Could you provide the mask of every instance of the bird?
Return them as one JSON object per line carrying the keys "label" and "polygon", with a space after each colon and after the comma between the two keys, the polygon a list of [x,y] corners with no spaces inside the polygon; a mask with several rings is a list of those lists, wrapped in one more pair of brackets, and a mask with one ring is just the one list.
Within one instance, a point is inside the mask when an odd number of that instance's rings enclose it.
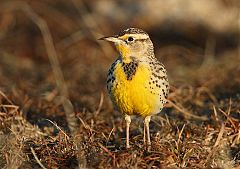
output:
{"label": "bird", "polygon": [[116,60],[112,64],[108,72],[107,79],[107,89],[110,97],[115,108],[124,115],[126,123],[126,149],[130,148],[129,137],[129,131],[132,115],[143,117],[144,128],[143,139],[144,145],[150,147],[151,143],[149,127],[149,123],[152,115],[159,113],[163,108],[166,102],[169,92],[169,83],[166,70],[163,64],[156,59],[154,52],[154,46],[148,34],[144,30],[137,28],[128,28],[121,31],[116,35],[103,37],[98,40],[113,42],[119,54]]}

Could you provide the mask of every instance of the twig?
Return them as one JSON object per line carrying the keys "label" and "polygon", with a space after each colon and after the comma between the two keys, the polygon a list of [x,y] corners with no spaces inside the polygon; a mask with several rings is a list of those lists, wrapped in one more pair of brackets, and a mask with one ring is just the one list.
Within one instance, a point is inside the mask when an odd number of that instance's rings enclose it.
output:
{"label": "twig", "polygon": [[48,119],[45,119],[48,121],[53,124],[56,128],[62,132],[66,137],[67,138],[69,139],[69,137],[57,124],[52,121]]}
{"label": "twig", "polygon": [[85,129],[89,129],[89,126],[87,126],[81,117],[78,117],[80,121]]}
{"label": "twig", "polygon": [[107,153],[112,157],[113,157],[113,154],[104,146],[100,143],[98,141],[98,145]]}
{"label": "twig", "polygon": [[98,107],[98,108],[95,113],[97,115],[98,115],[101,109],[103,104],[104,96],[103,92],[101,92],[101,96],[100,101]]}
{"label": "twig", "polygon": [[0,95],[5,99],[11,104],[14,105],[12,101],[0,90]]}
{"label": "twig", "polygon": [[0,105],[0,107],[9,108],[14,108],[16,111],[19,107],[20,106],[12,105]]}
{"label": "twig", "polygon": [[230,97],[229,102],[229,107],[227,113],[228,117],[230,115],[232,106],[232,99]]}
{"label": "twig", "polygon": [[114,127],[113,127],[108,136],[107,141],[108,142],[111,136],[115,129]]}
{"label": "twig", "polygon": [[172,106],[173,107],[182,113],[193,118],[205,121],[205,120],[209,119],[205,116],[200,116],[194,115],[181,108],[174,103],[170,100],[168,100],[168,104],[169,102]]}
{"label": "twig", "polygon": [[177,143],[178,145],[181,138],[183,131],[185,127],[185,123],[179,133]]}
{"label": "twig", "polygon": [[165,114],[167,124],[170,126],[171,126],[169,119],[167,114]]}
{"label": "twig", "polygon": [[229,121],[233,127],[236,132],[238,130],[238,128],[234,123],[231,118],[230,116],[229,118],[229,115],[221,109],[219,107],[219,111],[224,114],[224,116],[228,119],[226,120],[230,120]]}
{"label": "twig", "polygon": [[115,154],[111,153],[107,148],[100,143],[97,144],[107,153],[112,157],[113,166],[117,165],[116,164],[116,159]]}
{"label": "twig", "polygon": [[222,123],[218,136],[216,141],[213,147],[216,147],[219,143],[223,135],[225,127],[224,123]]}
{"label": "twig", "polygon": [[33,148],[31,146],[30,148],[32,153],[35,159],[40,166],[41,168],[46,169],[47,169],[41,162],[38,158]]}
{"label": "twig", "polygon": [[220,122],[219,121],[216,109],[215,105],[213,105],[214,119],[215,117],[216,122]]}
{"label": "twig", "polygon": [[85,123],[82,118],[78,116],[79,119],[85,129],[90,131],[91,134],[94,132],[98,133],[99,132],[95,130],[90,127],[90,125],[86,124]]}
{"label": "twig", "polygon": [[233,147],[240,139],[240,125],[239,128],[237,135],[233,141],[232,142],[231,147]]}

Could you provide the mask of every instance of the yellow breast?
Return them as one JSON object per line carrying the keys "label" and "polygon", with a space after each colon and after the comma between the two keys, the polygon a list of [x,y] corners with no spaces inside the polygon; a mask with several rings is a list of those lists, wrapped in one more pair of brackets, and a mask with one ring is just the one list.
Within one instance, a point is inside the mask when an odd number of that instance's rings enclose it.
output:
{"label": "yellow breast", "polygon": [[125,113],[129,115],[139,115],[144,117],[150,115],[154,114],[160,111],[159,102],[159,96],[150,92],[150,89],[149,84],[151,72],[148,65],[143,65],[139,64],[138,66],[135,74],[131,80],[127,80],[126,75],[120,63],[115,66],[114,75],[116,79],[113,84],[112,87],[110,94],[113,101],[115,105],[118,109],[120,112]]}

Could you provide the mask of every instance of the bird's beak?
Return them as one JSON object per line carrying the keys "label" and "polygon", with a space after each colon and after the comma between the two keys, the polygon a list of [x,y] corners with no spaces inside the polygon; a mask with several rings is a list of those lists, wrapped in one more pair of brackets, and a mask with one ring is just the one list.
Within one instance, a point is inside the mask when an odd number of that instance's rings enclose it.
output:
{"label": "bird's beak", "polygon": [[110,36],[106,37],[103,37],[97,40],[104,40],[116,43],[122,42],[120,41],[123,41],[116,36]]}

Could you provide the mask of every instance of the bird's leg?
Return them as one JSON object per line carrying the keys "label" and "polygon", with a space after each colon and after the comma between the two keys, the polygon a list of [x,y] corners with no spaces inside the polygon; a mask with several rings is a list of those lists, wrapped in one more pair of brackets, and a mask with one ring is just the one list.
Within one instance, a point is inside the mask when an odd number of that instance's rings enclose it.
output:
{"label": "bird's leg", "polygon": [[[151,116],[147,116],[146,118],[145,116],[144,123],[144,144],[145,142],[145,137],[147,134],[147,145],[150,146],[151,145],[150,134],[149,127],[149,123],[151,119]],[[145,133],[146,131],[146,135]]]}
{"label": "bird's leg", "polygon": [[129,130],[131,121],[131,117],[129,115],[125,115],[126,127],[126,148],[130,148],[129,141]]}

